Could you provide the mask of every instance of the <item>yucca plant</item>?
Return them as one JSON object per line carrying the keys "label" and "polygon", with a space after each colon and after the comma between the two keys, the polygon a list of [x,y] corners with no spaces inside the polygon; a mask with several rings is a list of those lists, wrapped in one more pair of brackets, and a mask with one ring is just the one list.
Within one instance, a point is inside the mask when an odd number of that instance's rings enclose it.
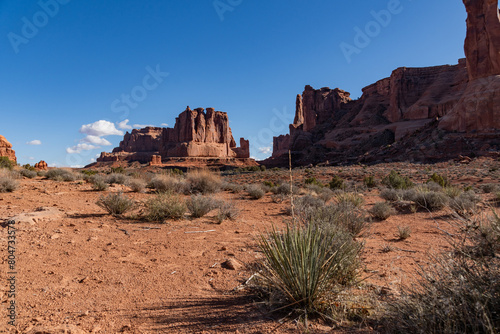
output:
{"label": "yucca plant", "polygon": [[288,226],[282,233],[274,229],[266,235],[261,235],[259,245],[264,254],[262,277],[262,284],[271,291],[278,294],[281,308],[291,308],[303,314],[307,320],[308,315],[317,314],[325,315],[324,312],[331,297],[336,285],[346,283],[344,275],[345,267],[357,257],[360,248],[350,237],[346,239],[338,238],[339,234],[330,229],[322,229],[315,225],[310,224],[304,227]]}

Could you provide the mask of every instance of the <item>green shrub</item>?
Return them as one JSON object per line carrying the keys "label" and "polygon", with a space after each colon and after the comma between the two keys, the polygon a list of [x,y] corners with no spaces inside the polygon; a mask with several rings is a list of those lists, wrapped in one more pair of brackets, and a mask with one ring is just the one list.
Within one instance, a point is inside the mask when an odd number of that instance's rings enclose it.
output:
{"label": "green shrub", "polygon": [[11,192],[15,191],[19,186],[19,184],[16,180],[11,177],[7,176],[0,176],[0,193],[4,193]]}
{"label": "green shrub", "polygon": [[110,214],[115,215],[120,215],[125,213],[131,210],[136,206],[135,201],[126,196],[121,193],[113,193],[103,197],[102,195],[96,203],[97,205],[105,210]]}
{"label": "green shrub", "polygon": [[382,184],[383,184],[390,188],[395,189],[408,189],[413,187],[414,185],[408,177],[400,175],[399,173],[395,171],[391,171],[390,174],[389,174],[382,179]]}
{"label": "green shrub", "polygon": [[434,182],[439,185],[443,188],[450,186],[450,182],[448,181],[447,177],[433,173],[432,175],[427,182]]}
{"label": "green shrub", "polygon": [[92,188],[96,191],[105,191],[107,188],[108,190],[109,185],[106,181],[106,180],[103,176],[96,174],[97,175],[90,176],[89,181],[92,185]]}
{"label": "green shrub", "polygon": [[219,203],[210,197],[204,196],[199,194],[197,195],[192,195],[190,199],[187,202],[187,208],[193,218],[199,218],[204,216],[219,205],[217,204]]}
{"label": "green shrub", "polygon": [[82,170],[81,173],[87,176],[92,176],[98,174],[98,172],[94,170]]}
{"label": "green shrub", "polygon": [[37,172],[33,170],[23,168],[19,171],[21,175],[27,178],[32,179],[36,177],[37,177]]}
{"label": "green shrub", "polygon": [[125,169],[123,167],[119,167],[113,168],[115,167],[111,167],[111,173],[120,174],[125,172]]}
{"label": "green shrub", "polygon": [[51,169],[46,173],[46,177],[51,180],[56,181],[62,181],[69,182],[74,181],[78,179],[78,176],[73,173],[72,171],[64,169],[57,168],[55,169]]}
{"label": "green shrub", "polygon": [[253,184],[246,186],[246,191],[248,195],[249,195],[251,199],[259,199],[265,196],[265,192],[260,185]]}
{"label": "green shrub", "polygon": [[343,189],[344,187],[344,180],[337,175],[335,175],[332,179],[332,181],[330,181],[329,186],[332,189]]}
{"label": "green shrub", "polygon": [[23,168],[30,171],[35,171],[36,173],[36,171],[35,167],[30,165],[31,164],[26,164],[22,166]]}
{"label": "green shrub", "polygon": [[14,162],[8,159],[8,157],[2,156],[0,158],[0,168],[12,169],[15,164]]}
{"label": "green shrub", "polygon": [[185,202],[178,196],[173,194],[165,193],[159,193],[152,198],[146,201],[145,205],[146,211],[145,218],[150,221],[162,221],[166,219],[174,219],[178,220],[183,218],[186,212],[187,208]]}
{"label": "green shrub", "polygon": [[261,285],[273,295],[273,299],[280,308],[285,307],[302,313],[306,318],[310,315],[327,313],[333,295],[340,290],[342,285],[347,284],[356,277],[356,272],[359,262],[357,258],[362,247],[348,235],[343,234],[342,230],[322,229],[314,225],[309,225],[305,227],[287,226],[286,231],[280,232],[274,229],[269,233],[261,236],[259,245],[264,255]]}
{"label": "green shrub", "polygon": [[434,211],[439,210],[445,207],[448,203],[448,197],[444,193],[440,192],[431,191],[421,188],[415,192],[414,196],[412,200],[417,206],[424,208],[430,211]]}
{"label": "green shrub", "polygon": [[188,188],[190,193],[195,193],[209,194],[219,192],[221,188],[222,182],[220,176],[207,170],[196,170],[188,173],[187,178]]}
{"label": "green shrub", "polygon": [[396,210],[387,202],[377,202],[379,203],[375,203],[370,211],[370,212],[373,216],[374,217],[381,220],[385,220],[389,218],[392,215],[396,214]]}
{"label": "green shrub", "polygon": [[366,187],[371,188],[375,188],[378,184],[374,177],[375,176],[368,176],[363,179],[363,183],[364,183]]}
{"label": "green shrub", "polygon": [[325,186],[319,181],[315,178],[313,177],[309,177],[311,178],[306,178],[304,182],[305,182],[306,185],[313,185],[321,187]]}

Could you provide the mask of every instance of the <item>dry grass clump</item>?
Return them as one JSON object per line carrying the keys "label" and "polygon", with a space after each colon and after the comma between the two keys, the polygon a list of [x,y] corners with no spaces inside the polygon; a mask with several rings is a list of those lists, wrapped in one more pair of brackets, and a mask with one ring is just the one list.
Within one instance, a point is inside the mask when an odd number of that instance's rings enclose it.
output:
{"label": "dry grass clump", "polygon": [[200,193],[196,195],[192,195],[186,202],[187,208],[193,218],[199,218],[204,216],[214,209],[219,206],[219,202],[211,197],[201,195]]}
{"label": "dry grass clump", "polygon": [[389,303],[382,320],[385,333],[441,333],[445,334],[464,333],[500,333],[500,259],[497,254],[500,249],[500,218],[495,214],[488,218],[482,217],[475,221],[465,220],[463,232],[452,243],[453,251],[431,259],[434,265],[420,269],[420,279],[416,285],[411,285],[403,289],[401,297]]}
{"label": "dry grass clump", "polygon": [[19,182],[8,173],[1,173],[0,176],[0,193],[14,192],[19,186]]}
{"label": "dry grass clump", "polygon": [[54,181],[60,181],[69,182],[74,181],[80,178],[80,175],[78,175],[69,170],[65,169],[55,168],[57,169],[52,169],[48,171],[47,170],[46,177],[47,178]]}
{"label": "dry grass clump", "polygon": [[36,171],[24,168],[20,170],[19,169],[19,173],[24,177],[29,178],[27,179],[32,179],[38,176]]}
{"label": "dry grass clump", "polygon": [[265,196],[265,192],[261,185],[255,184],[249,184],[245,189],[250,198],[256,200],[261,198]]}
{"label": "dry grass clump", "polygon": [[394,209],[390,203],[386,202],[377,202],[379,203],[375,203],[370,211],[371,214],[377,219],[381,220],[385,220],[389,218],[391,216],[396,214],[396,210]]}
{"label": "dry grass clump", "polygon": [[477,210],[477,204],[480,200],[480,197],[476,195],[473,191],[468,191],[464,193],[453,199],[451,199],[449,204],[450,208],[454,210],[458,214],[462,216],[466,216],[473,215]]}
{"label": "dry grass clump", "polygon": [[243,191],[244,189],[245,188],[241,185],[235,183],[227,182],[223,181],[221,185],[221,189],[222,189],[225,191],[229,191],[233,193],[239,193]]}
{"label": "dry grass clump", "polygon": [[220,191],[222,185],[222,181],[220,175],[214,173],[208,170],[196,170],[188,173],[186,181],[188,185],[188,191],[195,194],[197,193],[208,194],[215,193]]}
{"label": "dry grass clump", "polygon": [[480,187],[483,192],[486,193],[494,193],[498,191],[499,190],[499,186],[498,184],[494,184],[490,183],[491,184],[485,184]]}
{"label": "dry grass clump", "polygon": [[460,188],[453,186],[447,186],[449,187],[445,187],[443,190],[446,195],[452,199],[453,199],[461,195],[462,194],[462,190]]}
{"label": "dry grass clump", "polygon": [[411,200],[418,206],[430,211],[436,211],[444,208],[448,204],[449,198],[442,192],[432,191],[424,187],[419,187],[414,193]]}
{"label": "dry grass clump", "polygon": [[145,218],[150,221],[162,221],[166,219],[172,219],[176,220],[184,218],[187,208],[186,204],[182,198],[177,195],[169,193],[158,193],[152,198],[145,202]]}
{"label": "dry grass clump", "polygon": [[411,229],[409,226],[399,226],[397,227],[398,233],[398,237],[400,240],[404,240],[408,239],[411,235],[412,230]]}
{"label": "dry grass clump", "polygon": [[384,189],[380,191],[380,197],[387,201],[393,202],[397,202],[402,200],[403,198],[403,190],[387,188]]}
{"label": "dry grass clump", "polygon": [[125,184],[131,189],[132,192],[138,193],[142,193],[144,192],[147,185],[145,181],[142,179],[135,178],[128,180],[129,181]]}
{"label": "dry grass clump", "polygon": [[125,175],[121,173],[111,173],[105,177],[106,182],[111,185],[114,184],[118,184],[122,185],[126,184],[129,178]]}
{"label": "dry grass clump", "polygon": [[135,201],[131,199],[122,193],[114,193],[110,194],[105,197],[101,196],[96,203],[100,207],[107,211],[109,214],[116,215],[120,215],[125,213],[133,209],[136,205]]}
{"label": "dry grass clump", "polygon": [[233,202],[225,202],[225,201],[219,203],[218,211],[216,216],[216,220],[220,225],[223,221],[228,220],[234,220],[238,217],[239,213],[239,210]]}
{"label": "dry grass clump", "polygon": [[96,191],[104,191],[108,189],[109,185],[106,181],[105,177],[104,177],[101,175],[96,174],[89,177],[88,181],[92,184],[92,188]]}
{"label": "dry grass clump", "polygon": [[334,196],[336,200],[339,205],[342,205],[346,203],[352,204],[353,206],[357,208],[361,207],[364,203],[364,199],[363,198],[360,194],[354,192],[350,192],[338,191]]}
{"label": "dry grass clump", "polygon": [[297,190],[295,186],[292,186],[292,190],[291,191],[290,184],[286,183],[282,183],[277,186],[271,188],[271,192],[274,194],[289,196],[293,190],[294,195],[298,193],[298,188]]}
{"label": "dry grass clump", "polygon": [[154,190],[158,192],[164,192],[164,193],[168,192],[173,193],[184,193],[187,188],[186,182],[182,178],[170,175],[160,175],[152,178],[147,185],[147,187]]}

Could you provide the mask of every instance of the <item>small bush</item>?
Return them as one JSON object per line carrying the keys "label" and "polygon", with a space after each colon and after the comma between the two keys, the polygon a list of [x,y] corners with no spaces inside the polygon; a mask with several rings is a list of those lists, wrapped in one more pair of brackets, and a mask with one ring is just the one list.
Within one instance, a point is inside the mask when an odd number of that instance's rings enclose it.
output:
{"label": "small bush", "polygon": [[414,185],[408,177],[400,175],[399,173],[395,171],[391,171],[390,174],[389,174],[382,179],[382,184],[383,184],[390,188],[395,189],[408,189],[413,187]]}
{"label": "small bush", "polygon": [[392,215],[396,214],[396,211],[389,203],[385,202],[377,202],[379,203],[375,203],[370,212],[373,216],[374,217],[381,220],[385,220],[389,218]]}
{"label": "small bush", "polygon": [[499,188],[498,184],[493,184],[489,183],[491,184],[485,184],[480,187],[483,192],[486,193],[494,193],[499,190]]}
{"label": "small bush", "polygon": [[[278,186],[272,188],[271,191],[275,194],[280,194],[288,196],[292,193],[291,192],[290,184],[286,183],[283,183]],[[292,187],[292,190],[295,195],[297,192],[295,188],[296,187]]]}
{"label": "small bush", "polygon": [[221,187],[223,190],[232,192],[233,193],[239,193],[243,191],[244,189],[245,188],[241,185],[234,183],[226,182],[222,182]]}
{"label": "small bush", "polygon": [[166,219],[182,219],[186,212],[187,208],[185,203],[179,196],[171,194],[165,193],[158,193],[155,197],[150,199],[145,203],[146,211],[145,218],[150,221],[162,221]]}
{"label": "small bush", "polygon": [[261,235],[259,246],[264,254],[262,277],[260,284],[273,295],[273,299],[279,306],[301,312],[306,318],[310,315],[319,314],[325,314],[332,299],[342,286],[352,281],[356,276],[356,270],[359,263],[357,259],[361,246],[340,230],[325,230],[313,225],[309,225],[305,227],[288,226],[285,231],[279,232],[275,230],[266,235]]}
{"label": "small bush", "polygon": [[363,230],[367,227],[367,219],[364,211],[354,207],[351,203],[347,202],[342,204],[332,204],[321,207],[313,208],[308,211],[304,214],[299,212],[299,216],[300,218],[304,217],[304,222],[308,224],[318,225],[322,228],[332,229],[340,228],[348,232],[353,236],[357,236],[361,234]]}
{"label": "small bush", "polygon": [[213,199],[211,197],[207,197],[200,194],[196,195],[192,195],[190,199],[187,202],[187,208],[193,218],[199,218],[204,216],[216,207],[218,203]]}
{"label": "small bush", "polygon": [[452,199],[458,197],[462,192],[462,190],[460,188],[452,186],[448,186],[443,189],[445,194],[450,198]]}
{"label": "small bush", "polygon": [[334,196],[338,203],[341,205],[345,203],[349,203],[353,205],[355,208],[360,207],[364,204],[364,200],[362,196],[360,194],[351,192],[341,192],[334,195]]}
{"label": "small bush", "polygon": [[0,168],[12,169],[15,164],[14,162],[8,159],[8,157],[2,156],[0,158]]}
{"label": "small bush", "polygon": [[434,211],[439,210],[445,207],[448,203],[448,198],[445,194],[441,192],[429,191],[422,188],[415,192],[412,201],[417,205],[426,209],[430,211]]}
{"label": "small bush", "polygon": [[249,195],[251,199],[259,199],[265,196],[265,192],[260,185],[253,184],[246,186],[246,191],[248,195]]}
{"label": "small bush", "polygon": [[146,187],[146,183],[144,180],[140,179],[132,179],[127,182],[127,186],[130,187],[132,192],[140,193],[144,192]]}
{"label": "small bush", "polygon": [[403,199],[403,192],[400,190],[395,189],[391,189],[385,188],[387,189],[383,189],[380,193],[380,197],[387,201],[394,202],[395,202],[399,201]]}
{"label": "small bush", "polygon": [[33,170],[23,168],[19,171],[21,175],[27,178],[32,179],[36,177],[37,177],[37,172]]}
{"label": "small bush", "polygon": [[475,213],[477,208],[477,204],[481,199],[472,191],[467,192],[463,193],[459,196],[451,200],[449,204],[451,209],[460,215],[465,217],[471,215]]}
{"label": "small bush", "polygon": [[400,240],[404,240],[408,239],[411,235],[411,228],[408,226],[398,226],[398,237]]}
{"label": "small bush", "polygon": [[363,179],[363,183],[364,183],[366,187],[371,188],[375,188],[378,184],[374,177],[375,176],[368,176]]}
{"label": "small bush", "polygon": [[95,170],[83,170],[80,172],[84,175],[88,176],[92,176],[97,174],[99,173]]}
{"label": "small bush", "polygon": [[79,177],[69,170],[56,168],[57,169],[52,169],[47,172],[46,175],[47,178],[54,181],[62,181],[69,182],[74,181],[78,179],[78,178]]}
{"label": "small bush", "polygon": [[270,196],[273,203],[280,203],[284,202],[287,198],[287,196],[282,194],[274,194]]}
{"label": "small bush", "polygon": [[103,197],[102,195],[96,203],[97,205],[105,210],[110,214],[115,215],[120,215],[125,213],[131,210],[135,207],[135,201],[126,196],[121,193],[113,193]]}
{"label": "small bush", "polygon": [[311,178],[306,178],[304,182],[305,182],[306,185],[315,185],[321,187],[325,186],[319,181],[315,178],[313,177],[309,177]]}
{"label": "small bush", "polygon": [[329,186],[332,189],[343,189],[344,187],[344,180],[337,175],[335,175],[332,179],[332,181],[330,181]]}
{"label": "small bush", "polygon": [[221,202],[219,206],[216,218],[216,221],[220,224],[227,219],[232,220],[236,219],[239,214],[239,211],[237,207],[231,202]]}
{"label": "small bush", "polygon": [[448,181],[447,177],[439,175],[435,173],[434,172],[427,182],[433,182],[437,184],[443,188],[450,186],[450,182]]}
{"label": "small bush", "polygon": [[183,193],[186,191],[187,187],[186,183],[180,178],[168,175],[163,175],[161,176],[157,176],[151,179],[147,186],[147,187],[157,191],[158,192]]}
{"label": "small bush", "polygon": [[439,192],[443,191],[443,187],[439,184],[433,181],[429,181],[425,186],[426,189],[430,191]]}
{"label": "small bush", "polygon": [[107,183],[111,185],[114,184],[118,184],[122,185],[126,183],[128,181],[128,177],[126,175],[119,173],[112,173],[108,175],[107,175],[105,179]]}
{"label": "small bush", "polygon": [[11,177],[7,176],[1,176],[0,179],[0,193],[4,193],[11,192],[15,191],[19,186],[19,184],[16,180]]}
{"label": "small bush", "polygon": [[196,170],[187,174],[187,180],[189,192],[194,193],[210,194],[220,191],[222,183],[220,176],[213,173],[207,170]]}
{"label": "small bush", "polygon": [[125,169],[122,167],[111,167],[111,173],[120,174],[125,172]]}
{"label": "small bush", "polygon": [[106,181],[106,180],[103,176],[96,174],[97,175],[90,176],[89,181],[92,185],[93,189],[96,191],[105,191],[107,188],[108,190],[109,185]]}

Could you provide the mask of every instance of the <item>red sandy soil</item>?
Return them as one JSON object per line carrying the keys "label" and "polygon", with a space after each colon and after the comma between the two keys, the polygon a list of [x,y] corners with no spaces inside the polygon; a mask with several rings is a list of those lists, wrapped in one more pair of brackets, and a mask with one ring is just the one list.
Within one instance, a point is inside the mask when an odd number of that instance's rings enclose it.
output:
{"label": "red sandy soil", "polygon": [[[12,193],[0,194],[0,221],[4,222],[17,215],[36,212],[34,216],[21,216],[16,224],[16,290],[17,324],[15,328],[7,325],[8,229],[4,223],[0,229],[1,268],[0,272],[2,304],[0,314],[0,332],[25,333],[295,333],[303,331],[303,324],[291,321],[280,324],[281,315],[273,314],[241,286],[254,273],[252,265],[262,256],[255,239],[273,225],[285,227],[287,203],[273,203],[270,193],[260,200],[250,200],[245,195],[222,192],[212,196],[233,201],[242,212],[236,220],[216,224],[213,218],[214,212],[203,218],[153,223],[110,216],[95,204],[100,195],[121,191],[140,202],[154,195],[130,193],[126,186],[116,185],[103,192],[93,192],[91,185],[83,181],[56,182],[40,178],[21,180],[19,189]],[[363,239],[365,243],[361,276],[366,279],[359,285],[360,291],[371,291],[382,299],[397,295],[401,284],[410,284],[416,280],[416,268],[430,263],[429,255],[448,249],[445,231],[453,231],[448,210],[437,212],[400,213],[383,222],[373,221]],[[497,183],[499,179],[499,162],[483,158],[468,165],[449,164],[431,165],[387,164],[389,165],[312,168],[307,173],[327,182],[334,175],[359,182],[365,175],[375,175],[378,180],[392,169],[404,171],[416,182],[424,182],[433,171],[448,176],[453,183],[477,186],[483,183]],[[242,184],[289,178],[286,170],[227,176],[225,180]],[[329,325],[314,321],[309,328],[309,333],[376,333],[369,326],[359,329],[334,329]],[[380,199],[378,190],[363,190],[366,210]],[[397,241],[397,226],[406,225],[412,229],[411,237],[404,241]],[[300,183],[306,175],[305,169],[295,169],[294,182]],[[236,271],[220,265],[229,259],[234,259],[237,265]],[[389,244],[392,251],[381,252]],[[491,200],[485,193],[484,201]]]}

